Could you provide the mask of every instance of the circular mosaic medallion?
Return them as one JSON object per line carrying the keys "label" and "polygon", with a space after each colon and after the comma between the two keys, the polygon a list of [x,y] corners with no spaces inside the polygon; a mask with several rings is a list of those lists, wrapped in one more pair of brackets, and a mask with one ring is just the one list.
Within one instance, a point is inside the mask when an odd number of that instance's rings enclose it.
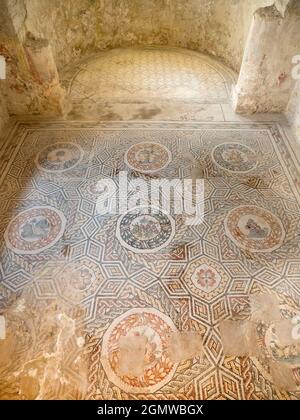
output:
{"label": "circular mosaic medallion", "polygon": [[153,253],[167,246],[173,238],[175,233],[175,223],[172,217],[158,209],[145,207],[139,207],[129,211],[120,217],[117,224],[117,230],[116,235],[122,245],[128,249],[136,253]]}
{"label": "circular mosaic medallion", "polygon": [[97,266],[95,267],[93,263],[80,260],[75,263],[68,264],[60,268],[58,278],[56,279],[57,287],[59,290],[62,297],[73,303],[78,303],[88,296],[92,295],[101,283],[102,277]]}
{"label": "circular mosaic medallion", "polygon": [[[288,369],[291,369],[293,373],[295,382],[295,389],[300,390],[300,349],[298,340],[290,341],[289,344],[281,344],[281,343],[276,330],[276,323],[266,323],[260,322],[256,327],[258,339],[258,348],[260,356],[259,358],[252,358],[252,360],[265,379],[274,382],[268,368],[270,362],[277,362],[283,365],[286,365]],[[287,332],[290,328],[291,334],[294,327],[298,333],[299,327],[296,318],[300,319],[300,314],[295,315],[295,309],[289,305],[281,305],[281,309],[290,317],[281,322],[290,323],[289,326],[285,325],[284,327]]]}
{"label": "circular mosaic medallion", "polygon": [[236,245],[246,250],[253,252],[270,252],[278,248],[282,245],[285,235],[284,227],[278,217],[264,208],[253,206],[242,205],[230,211],[225,220],[225,228],[227,234]]}
{"label": "circular mosaic medallion", "polygon": [[68,142],[64,143],[63,142],[50,145],[45,148],[37,155],[36,160],[36,164],[39,169],[46,172],[63,172],[73,168],[82,160],[83,156],[83,151],[80,146],[76,144]]}
{"label": "circular mosaic medallion", "polygon": [[125,155],[125,163],[132,169],[139,172],[146,173],[153,173],[163,169],[170,163],[171,159],[171,152],[164,146],[160,144],[152,142],[143,142],[136,144],[129,148]]}
{"label": "circular mosaic medallion", "polygon": [[184,282],[187,286],[191,292],[197,296],[210,300],[217,296],[223,292],[224,288],[229,281],[229,278],[220,265],[209,259],[204,257],[190,263],[184,276]]}
{"label": "circular mosaic medallion", "polygon": [[[167,348],[168,338],[171,333],[177,331],[173,321],[167,316],[155,309],[151,308],[142,308],[140,309],[133,309],[128,311],[113,321],[105,333],[103,339],[101,358],[103,367],[110,381],[126,392],[135,393],[153,393],[169,382],[172,378],[178,366],[170,360],[167,353]],[[121,336],[146,336],[147,342],[144,363],[144,372],[142,377],[131,376],[127,375],[122,376],[119,372],[119,341]]]}
{"label": "circular mosaic medallion", "polygon": [[[261,329],[265,334],[264,337],[260,340],[263,350],[275,361],[287,363],[291,366],[298,367],[300,366],[300,348],[297,346],[298,340],[293,344],[282,346],[278,337],[276,333],[276,325],[277,324],[273,323],[267,326],[263,325],[262,324]],[[290,320],[291,326],[291,330],[297,323],[293,324],[292,319]],[[296,351],[294,350],[296,346]],[[299,330],[299,327],[296,328]],[[261,336],[261,330],[260,333]]]}
{"label": "circular mosaic medallion", "polygon": [[6,246],[18,254],[37,254],[49,248],[59,240],[63,234],[66,223],[65,217],[61,211],[51,207],[46,206],[44,207],[37,207],[26,210],[17,215],[9,224],[5,233]]}
{"label": "circular mosaic medallion", "polygon": [[237,143],[224,143],[215,147],[212,152],[212,159],[216,165],[223,169],[233,172],[244,173],[248,172],[254,169],[257,165],[256,156],[252,149],[244,145]]}
{"label": "circular mosaic medallion", "polygon": [[76,267],[68,266],[63,269],[61,273],[60,280],[59,280],[61,284],[65,285],[65,287],[70,287],[75,290],[82,291],[82,292],[86,290],[90,289],[95,280],[95,275],[93,271],[88,267],[83,265]]}

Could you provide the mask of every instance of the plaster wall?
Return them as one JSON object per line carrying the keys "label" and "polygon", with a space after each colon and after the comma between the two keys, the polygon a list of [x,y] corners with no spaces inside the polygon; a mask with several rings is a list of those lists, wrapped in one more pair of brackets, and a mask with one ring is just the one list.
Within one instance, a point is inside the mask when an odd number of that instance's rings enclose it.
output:
{"label": "plaster wall", "polygon": [[[65,90],[60,86],[59,76],[65,66],[74,65],[80,60],[101,51],[114,48],[141,45],[164,45],[188,48],[216,56],[222,60],[230,67],[237,71],[242,68],[247,76],[251,70],[245,57],[244,51],[252,53],[249,49],[249,29],[253,28],[253,17],[258,9],[272,5],[279,19],[283,20],[289,0],[115,0],[36,0],[0,0],[0,53],[7,59],[8,79],[4,93],[9,114],[41,114],[54,115],[66,113]],[[242,92],[245,97],[252,96],[253,101],[249,107],[249,102],[241,103],[239,108],[244,112],[273,111],[283,110],[287,104],[292,85],[284,81],[279,88],[283,90],[277,99],[277,87],[273,89],[279,75],[287,70],[285,49],[299,23],[295,22],[290,26],[282,25],[276,34],[276,44],[269,55],[267,44],[264,39],[265,51],[259,47],[260,39],[256,36],[257,57],[267,52],[266,66],[261,68],[257,85],[250,82]],[[273,94],[264,100],[266,88],[271,87]],[[284,43],[282,42],[280,29],[284,28]],[[257,99],[256,92],[261,88],[261,96]],[[272,31],[269,31],[269,41],[272,42]],[[298,43],[293,41],[293,49]],[[290,48],[288,54],[293,53]]]}
{"label": "plaster wall", "polygon": [[298,80],[295,87],[293,91],[287,108],[286,115],[300,143],[300,80]]}
{"label": "plaster wall", "polygon": [[23,4],[25,16],[23,27],[19,27],[20,34],[28,31],[38,38],[45,38],[50,41],[58,68],[99,51],[118,47],[138,45],[167,45],[187,48],[217,56],[237,72],[242,64],[243,53],[253,14],[258,8],[274,4],[274,0],[123,0],[52,0],[24,0]]}
{"label": "plaster wall", "polygon": [[[8,114],[7,110],[6,101],[1,90],[0,91],[0,140],[1,138],[5,124],[8,122]],[[0,81],[0,87],[1,89],[1,85],[2,81]]]}
{"label": "plaster wall", "polygon": [[287,106],[295,81],[292,75],[293,67],[293,57],[299,54],[300,50],[300,2],[297,1],[290,2],[285,14],[284,18],[274,6],[259,9],[255,13],[245,48],[244,56],[238,82],[235,91],[236,96],[235,101],[235,108],[237,112],[245,113],[264,112],[284,112]]}

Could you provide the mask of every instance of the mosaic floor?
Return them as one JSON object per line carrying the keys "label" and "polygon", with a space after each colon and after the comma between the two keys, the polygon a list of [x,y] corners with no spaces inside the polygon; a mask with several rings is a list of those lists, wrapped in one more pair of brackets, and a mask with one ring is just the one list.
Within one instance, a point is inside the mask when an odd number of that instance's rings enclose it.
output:
{"label": "mosaic floor", "polygon": [[[1,247],[0,278],[0,327],[5,322],[6,338],[0,336],[0,398],[135,399],[300,399],[300,337],[282,339],[282,322],[288,328],[300,313],[300,186],[299,165],[293,147],[279,123],[109,122],[100,124],[20,122],[13,127],[1,150],[0,223]],[[106,190],[98,180],[112,179],[118,187],[118,174],[127,170],[129,180],[174,179],[200,178],[205,180],[204,223],[190,226],[185,223],[185,215],[159,212],[150,215],[142,208],[137,212],[127,211],[120,215],[96,214],[96,202]],[[242,336],[249,340],[246,348],[234,335]],[[229,335],[237,346],[228,351]],[[128,345],[135,358],[134,364],[128,355]]]}
{"label": "mosaic floor", "polygon": [[74,67],[66,68],[62,73],[63,84],[67,88],[72,106],[71,118],[89,120],[131,120],[154,118],[158,120],[182,119],[223,120],[223,114],[222,105],[228,106],[231,88],[236,79],[235,73],[217,60],[199,53],[184,49],[157,47],[140,48],[116,49],[101,53],[79,63]]}

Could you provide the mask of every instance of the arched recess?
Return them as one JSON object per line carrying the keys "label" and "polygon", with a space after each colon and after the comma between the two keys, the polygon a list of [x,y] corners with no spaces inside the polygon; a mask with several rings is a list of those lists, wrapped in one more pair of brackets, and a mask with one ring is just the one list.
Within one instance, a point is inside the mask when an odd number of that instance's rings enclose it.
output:
{"label": "arched recess", "polygon": [[89,118],[97,118],[106,106],[116,109],[115,104],[143,104],[143,110],[146,105],[153,104],[152,111],[161,114],[161,107],[171,105],[173,110],[175,105],[181,106],[183,110],[193,104],[194,108],[203,105],[230,104],[231,87],[236,83],[236,74],[224,64],[209,56],[185,49],[172,47],[137,47],[133,48],[119,48],[100,53],[82,61],[76,65],[75,69],[71,66],[64,74],[63,83],[68,92],[68,98],[72,106],[72,116]]}
{"label": "arched recess", "polygon": [[[8,79],[3,90],[10,114],[54,114],[67,112],[64,89],[58,81],[65,72],[65,67],[70,65],[74,67],[83,60],[103,51],[121,47],[152,45],[185,48],[214,56],[220,59],[237,72],[242,71],[235,92],[235,109],[240,112],[278,111],[285,109],[292,86],[292,82],[288,87],[288,76],[290,69],[284,62],[289,62],[292,50],[276,52],[276,47],[269,48],[275,40],[278,45],[297,44],[297,35],[294,41],[290,41],[289,19],[297,19],[297,10],[293,0],[148,0],[144,2],[137,0],[62,0],[25,0],[17,2],[13,0],[2,0],[3,6],[0,13],[0,52],[7,58],[8,68]],[[270,37],[269,10],[276,15],[276,24],[280,27],[275,38]],[[260,46],[260,40],[265,45],[267,66],[259,67],[259,61],[265,54]],[[274,54],[280,55],[274,68]],[[259,89],[263,92],[260,96],[255,93]],[[260,28],[258,22],[260,18],[263,22]],[[280,99],[275,99],[279,90]],[[261,28],[266,27],[265,33]],[[260,81],[257,85],[256,78]]]}

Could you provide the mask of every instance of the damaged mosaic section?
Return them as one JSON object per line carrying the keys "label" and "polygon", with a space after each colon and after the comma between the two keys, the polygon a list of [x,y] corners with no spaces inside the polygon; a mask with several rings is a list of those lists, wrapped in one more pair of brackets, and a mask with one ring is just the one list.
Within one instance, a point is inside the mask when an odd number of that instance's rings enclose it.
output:
{"label": "damaged mosaic section", "polygon": [[300,356],[300,338],[295,332],[295,324],[297,325],[298,317],[287,319],[282,319],[279,302],[275,294],[270,294],[265,292],[250,295],[250,305],[251,311],[250,320],[227,320],[220,323],[220,333],[225,356],[252,357],[256,358],[259,362],[268,366],[268,372],[273,383],[280,389],[287,391],[295,391],[299,385],[299,380],[297,375],[298,369],[297,361]]}
{"label": "damaged mosaic section", "polygon": [[[6,333],[0,341],[0,376],[1,380],[0,399],[68,399],[72,398],[83,399],[86,394],[88,385],[87,380],[88,364],[84,352],[85,342],[83,326],[79,327],[78,319],[82,313],[82,309],[79,305],[71,307],[62,299],[58,297],[41,300],[36,300],[35,285],[25,288],[20,296],[14,298],[8,308],[3,312],[1,325],[6,327]],[[68,373],[68,366],[71,363],[77,374],[76,378]]]}

